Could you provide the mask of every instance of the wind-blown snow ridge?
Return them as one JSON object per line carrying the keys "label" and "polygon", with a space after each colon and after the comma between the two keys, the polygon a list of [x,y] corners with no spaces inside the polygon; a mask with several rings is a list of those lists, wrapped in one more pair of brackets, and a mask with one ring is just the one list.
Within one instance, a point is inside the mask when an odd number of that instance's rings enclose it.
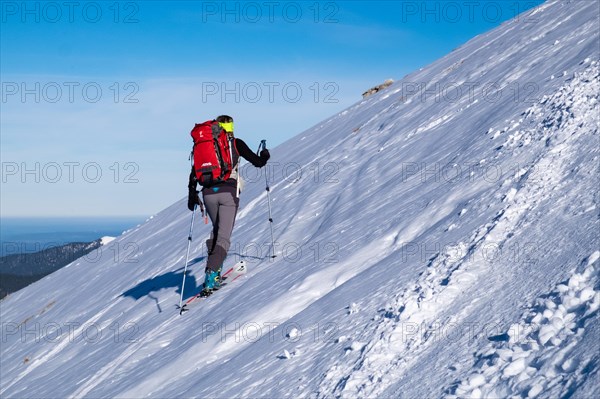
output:
{"label": "wind-blown snow ridge", "polygon": [[[269,169],[277,258],[269,259],[270,239],[264,177],[249,172],[227,264],[246,259],[248,274],[180,316],[177,311],[190,218],[184,199],[83,258],[2,301],[1,397],[220,397],[335,398],[479,396],[595,397],[598,392],[600,324],[597,315],[599,224],[598,167],[599,55],[598,10],[592,2],[550,2],[471,41],[438,61],[345,110],[271,151],[272,161]],[[209,225],[196,223],[184,298],[196,294],[202,283]],[[437,88],[454,87],[469,83],[494,84],[504,93],[492,100],[481,90],[451,99],[433,94]],[[414,92],[422,83],[430,94]]]}

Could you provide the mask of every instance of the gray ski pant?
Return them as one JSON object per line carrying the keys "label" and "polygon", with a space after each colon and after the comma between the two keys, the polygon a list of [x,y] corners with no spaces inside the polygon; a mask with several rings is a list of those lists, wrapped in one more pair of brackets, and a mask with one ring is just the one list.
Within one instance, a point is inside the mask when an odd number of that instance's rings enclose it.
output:
{"label": "gray ski pant", "polygon": [[206,242],[208,253],[207,270],[216,271],[221,268],[227,255],[231,242],[230,240],[232,233],[239,204],[239,198],[236,198],[235,189],[231,190],[226,188],[216,192],[207,190],[204,193],[203,198],[205,207],[213,225],[213,230],[210,238]]}

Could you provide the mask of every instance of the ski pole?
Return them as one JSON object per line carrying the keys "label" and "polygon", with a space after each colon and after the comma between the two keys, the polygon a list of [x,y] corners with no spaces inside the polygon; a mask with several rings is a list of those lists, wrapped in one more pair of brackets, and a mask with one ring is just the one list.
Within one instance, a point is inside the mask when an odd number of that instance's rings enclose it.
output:
{"label": "ski pole", "polygon": [[180,303],[179,301],[180,314],[184,313],[183,312],[183,308],[182,306],[184,290],[185,283],[187,271],[188,262],[191,243],[192,241],[192,234],[195,216],[197,205],[195,205],[193,210],[190,228],[188,238],[188,242],[185,261],[185,265],[184,269],[182,285],[181,290]]}
{"label": "ski pole", "polygon": [[[265,178],[266,188],[268,200],[269,220],[270,224],[270,229],[272,244],[271,249],[272,247],[272,253],[271,258],[276,258],[275,252],[274,245],[273,222],[271,204],[270,192],[270,188],[268,180],[268,170],[265,174]],[[266,149],[266,140],[262,139],[259,146],[259,150],[257,152],[257,156],[261,150]]]}

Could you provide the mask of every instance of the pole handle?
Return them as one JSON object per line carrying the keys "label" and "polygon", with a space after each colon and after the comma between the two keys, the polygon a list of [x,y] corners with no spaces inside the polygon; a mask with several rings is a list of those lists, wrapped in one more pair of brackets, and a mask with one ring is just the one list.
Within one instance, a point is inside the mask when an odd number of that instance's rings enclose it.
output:
{"label": "pole handle", "polygon": [[266,141],[264,138],[260,143],[256,154],[259,155],[262,150],[265,149],[266,149]]}

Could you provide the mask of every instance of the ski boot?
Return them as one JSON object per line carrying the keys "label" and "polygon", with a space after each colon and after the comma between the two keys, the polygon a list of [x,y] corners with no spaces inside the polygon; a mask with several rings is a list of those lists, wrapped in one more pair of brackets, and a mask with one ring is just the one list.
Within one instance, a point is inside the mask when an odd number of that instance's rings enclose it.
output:
{"label": "ski boot", "polygon": [[209,296],[215,291],[219,289],[221,285],[221,270],[219,267],[219,270],[215,271],[210,270],[206,270],[205,275],[205,279],[202,292],[202,296]]}
{"label": "ski boot", "polygon": [[222,273],[222,266],[220,266],[217,271],[216,274],[217,277],[215,279],[213,290],[217,290],[221,288],[222,280],[221,271]]}

